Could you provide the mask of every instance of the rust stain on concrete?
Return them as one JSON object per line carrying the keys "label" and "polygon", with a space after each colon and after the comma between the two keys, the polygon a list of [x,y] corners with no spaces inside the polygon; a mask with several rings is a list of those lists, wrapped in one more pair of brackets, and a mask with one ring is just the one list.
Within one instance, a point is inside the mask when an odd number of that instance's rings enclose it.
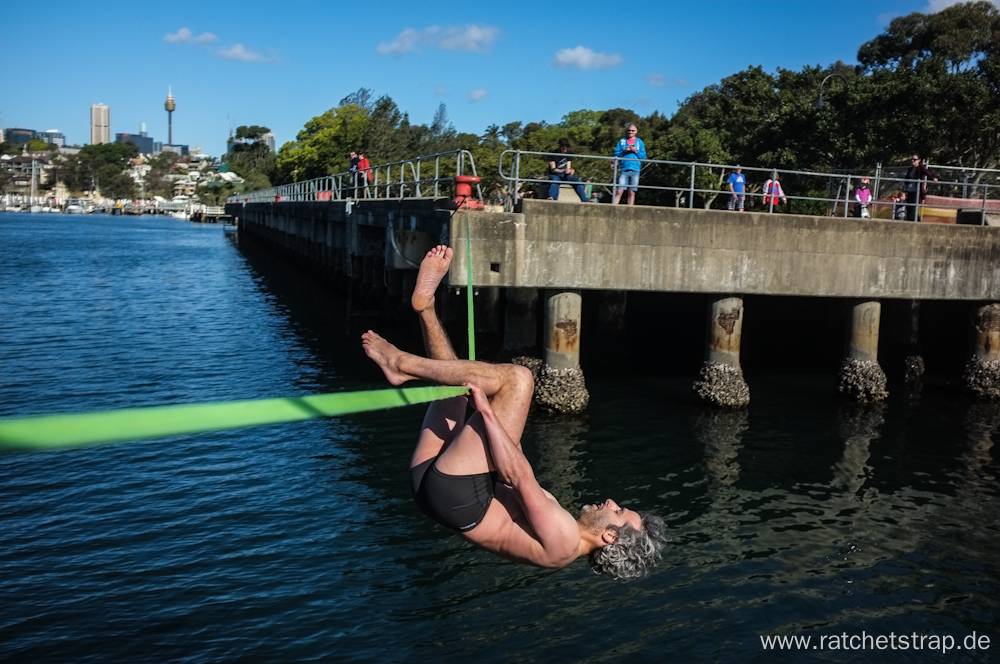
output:
{"label": "rust stain on concrete", "polygon": [[573,352],[576,348],[578,344],[578,323],[574,320],[568,319],[556,323],[553,329],[551,343],[551,348],[556,351]]}
{"label": "rust stain on concrete", "polygon": [[716,320],[717,324],[724,329],[727,335],[731,336],[734,331],[735,325],[739,318],[739,308],[735,308],[728,312],[723,312],[719,314]]}

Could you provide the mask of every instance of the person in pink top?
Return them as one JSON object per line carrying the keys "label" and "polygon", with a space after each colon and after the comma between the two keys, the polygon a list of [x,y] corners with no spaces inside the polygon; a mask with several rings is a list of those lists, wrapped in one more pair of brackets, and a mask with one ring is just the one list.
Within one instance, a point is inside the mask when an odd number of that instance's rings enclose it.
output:
{"label": "person in pink top", "polygon": [[868,178],[864,178],[855,192],[855,196],[854,217],[863,218],[870,218],[870,213],[868,207],[873,199],[873,195],[869,187],[870,182]]}

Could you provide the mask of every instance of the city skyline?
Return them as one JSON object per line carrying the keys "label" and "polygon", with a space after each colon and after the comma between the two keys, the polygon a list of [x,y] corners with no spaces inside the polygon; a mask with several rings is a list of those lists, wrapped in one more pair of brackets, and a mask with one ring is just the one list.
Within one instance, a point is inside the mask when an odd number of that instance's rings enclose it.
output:
{"label": "city skyline", "polygon": [[[636,2],[618,5],[583,0],[556,21],[546,21],[532,3],[509,3],[503,12],[449,2],[389,3],[377,22],[369,21],[362,6],[309,3],[299,12],[275,12],[270,4],[249,1],[241,6],[252,15],[268,16],[266,21],[232,22],[230,5],[218,3],[189,4],[179,19],[173,3],[155,1],[139,4],[100,0],[85,4],[55,0],[45,6],[75,28],[41,49],[33,49],[30,34],[12,29],[37,14],[37,3],[4,3],[0,10],[0,87],[7,91],[0,103],[0,116],[5,127],[58,127],[68,144],[85,144],[89,135],[80,110],[101,101],[115,110],[108,134],[136,132],[143,121],[159,136],[202,149],[221,156],[230,133],[239,125],[267,125],[276,136],[276,148],[293,139],[309,120],[336,106],[341,98],[363,87],[392,98],[414,124],[430,123],[442,102],[455,129],[481,135],[487,126],[517,121],[558,123],[569,111],[628,108],[646,117],[656,111],[669,118],[690,95],[752,65],[768,71],[855,62],[858,46],[880,34],[895,16],[941,10],[954,0],[850,0],[808,3],[774,0],[749,3]],[[133,21],[121,29],[130,39],[91,40],[88,36],[106,29],[103,21],[126,6]],[[23,76],[29,52],[33,69],[63,71],[58,87],[45,76]],[[176,87],[179,112],[164,118],[163,89]],[[817,38],[815,26],[824,26],[824,38]],[[85,59],[72,56],[81,50],[92,54]],[[573,30],[561,30],[558,22],[573,24]],[[95,71],[90,59],[105,63]]]}

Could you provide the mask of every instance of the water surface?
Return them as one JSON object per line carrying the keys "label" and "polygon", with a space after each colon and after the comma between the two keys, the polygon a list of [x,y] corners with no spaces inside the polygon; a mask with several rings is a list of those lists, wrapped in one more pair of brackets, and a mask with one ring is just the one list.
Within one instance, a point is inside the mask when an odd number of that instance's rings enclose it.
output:
{"label": "water surface", "polygon": [[[989,635],[994,647],[987,651],[798,651],[784,656],[797,661],[989,661],[1000,643],[1000,535],[997,442],[1000,411],[933,388],[914,401],[896,393],[881,410],[857,409],[833,399],[833,375],[752,376],[752,407],[744,413],[717,413],[690,402],[690,376],[641,378],[613,375],[589,380],[592,407],[579,418],[532,413],[523,442],[542,484],[571,509],[609,497],[638,510],[656,509],[667,519],[671,539],[663,564],[649,580],[624,586],[592,575],[582,561],[560,572],[520,567],[471,548],[421,516],[409,498],[406,466],[423,411],[417,408],[89,449],[1,456],[0,657],[10,661],[78,662],[407,661],[548,662],[773,661],[760,636],[883,635]],[[0,415],[283,396],[382,387],[381,375],[363,356],[334,292],[220,228],[160,218],[0,214]]]}

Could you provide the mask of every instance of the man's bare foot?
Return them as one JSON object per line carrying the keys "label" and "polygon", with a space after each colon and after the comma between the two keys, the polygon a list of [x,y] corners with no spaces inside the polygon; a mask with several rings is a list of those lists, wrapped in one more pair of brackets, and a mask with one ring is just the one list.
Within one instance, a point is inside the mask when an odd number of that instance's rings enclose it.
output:
{"label": "man's bare foot", "polygon": [[438,245],[429,251],[421,262],[414,290],[411,299],[411,306],[415,312],[420,313],[434,304],[434,297],[437,288],[443,278],[448,271],[454,253],[452,249],[443,245]]}
{"label": "man's bare foot", "polygon": [[404,353],[373,331],[370,330],[362,335],[364,349],[367,355],[378,364],[383,371],[390,384],[397,386],[416,377],[400,372],[398,366],[399,359]]}

